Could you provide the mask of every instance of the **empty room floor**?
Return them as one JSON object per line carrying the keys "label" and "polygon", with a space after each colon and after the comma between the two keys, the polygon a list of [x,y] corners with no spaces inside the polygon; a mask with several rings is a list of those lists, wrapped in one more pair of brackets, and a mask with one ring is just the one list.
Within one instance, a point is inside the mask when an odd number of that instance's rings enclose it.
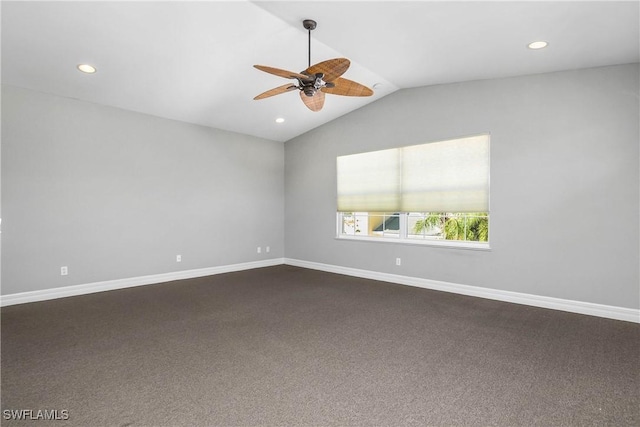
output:
{"label": "empty room floor", "polygon": [[[281,265],[265,268],[6,307],[2,307],[2,425],[48,425],[36,416],[44,410],[61,418],[52,425],[115,426],[180,425],[235,426],[277,426],[522,425],[640,425],[640,325],[632,323],[500,302]],[[19,421],[11,418],[22,412],[32,419]]]}

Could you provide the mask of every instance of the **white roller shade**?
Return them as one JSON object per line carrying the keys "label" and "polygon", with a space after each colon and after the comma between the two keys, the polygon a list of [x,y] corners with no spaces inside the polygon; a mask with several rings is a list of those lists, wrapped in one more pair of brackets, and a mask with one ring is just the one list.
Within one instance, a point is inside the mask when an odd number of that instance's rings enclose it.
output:
{"label": "white roller shade", "polygon": [[459,139],[402,148],[402,196],[399,211],[406,212],[489,212],[489,136],[483,135]]}
{"label": "white roller shade", "polygon": [[394,212],[400,204],[400,170],[399,163],[401,155],[398,149],[391,149],[366,153],[343,156],[337,157],[337,165],[338,211],[345,212],[359,211],[374,212]]}
{"label": "white roller shade", "polygon": [[489,212],[489,135],[471,137],[406,147],[337,157],[338,211],[345,212],[359,211],[364,212]]}

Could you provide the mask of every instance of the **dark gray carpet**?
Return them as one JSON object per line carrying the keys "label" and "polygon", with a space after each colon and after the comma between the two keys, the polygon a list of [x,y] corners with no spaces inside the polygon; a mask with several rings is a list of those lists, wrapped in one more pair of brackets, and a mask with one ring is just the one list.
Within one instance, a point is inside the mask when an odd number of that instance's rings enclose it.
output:
{"label": "dark gray carpet", "polygon": [[[279,266],[2,308],[2,425],[139,426],[143,425],[202,426],[283,426],[522,425],[640,425],[640,325],[450,294],[286,266]],[[68,421],[6,421],[6,410],[45,410],[68,410]]]}

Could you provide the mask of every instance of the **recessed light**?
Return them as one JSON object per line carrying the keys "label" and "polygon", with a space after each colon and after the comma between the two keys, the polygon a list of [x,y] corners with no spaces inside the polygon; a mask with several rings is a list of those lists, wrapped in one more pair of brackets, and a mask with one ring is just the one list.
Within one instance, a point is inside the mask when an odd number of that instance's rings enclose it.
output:
{"label": "recessed light", "polygon": [[88,64],[81,64],[77,65],[77,67],[78,70],[84,73],[91,74],[96,72],[97,71],[96,68]]}
{"label": "recessed light", "polygon": [[284,118],[280,117],[278,118],[276,118],[275,121],[277,123],[282,123],[286,120]]}
{"label": "recessed light", "polygon": [[531,49],[541,49],[547,47],[548,43],[545,41],[536,41],[528,44],[528,48]]}

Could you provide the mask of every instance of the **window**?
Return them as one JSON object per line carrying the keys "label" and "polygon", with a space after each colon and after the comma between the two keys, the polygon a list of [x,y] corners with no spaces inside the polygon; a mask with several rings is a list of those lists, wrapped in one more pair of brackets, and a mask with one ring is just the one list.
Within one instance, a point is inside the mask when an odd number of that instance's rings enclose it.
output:
{"label": "window", "polygon": [[410,243],[441,244],[449,243],[455,246],[488,247],[489,235],[489,135],[481,135],[465,138],[337,157],[338,207],[338,237],[399,241]]}
{"label": "window", "polygon": [[402,239],[409,239],[407,243],[434,242],[462,242],[488,243],[489,229],[489,216],[487,212],[470,213],[416,212],[400,213],[339,212],[338,217],[338,237],[362,237]]}

